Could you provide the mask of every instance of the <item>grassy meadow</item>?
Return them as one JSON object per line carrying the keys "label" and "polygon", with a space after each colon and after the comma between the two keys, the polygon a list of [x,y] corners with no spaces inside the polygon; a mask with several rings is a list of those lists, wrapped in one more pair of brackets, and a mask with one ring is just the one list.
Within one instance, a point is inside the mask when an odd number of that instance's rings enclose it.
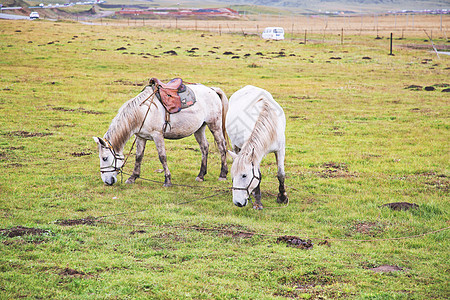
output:
{"label": "grassy meadow", "polygon": [[[327,299],[449,299],[449,187],[450,183],[449,126],[449,94],[443,90],[450,88],[450,56],[399,46],[403,44],[429,44],[420,37],[395,41],[394,56],[390,56],[388,40],[362,35],[348,36],[345,43],[302,43],[298,40],[264,41],[255,36],[133,26],[90,26],[68,21],[0,21],[0,299]],[[276,165],[273,155],[266,157],[262,163],[264,211],[234,207],[229,190],[231,180],[219,183],[220,159],[210,133],[209,171],[203,183],[194,182],[200,166],[200,151],[194,137],[165,142],[173,183],[193,186],[164,188],[161,183],[139,179],[134,185],[105,186],[100,178],[98,157],[92,136],[103,136],[121,104],[138,94],[152,76],[166,81],[175,77],[222,88],[229,97],[241,87],[250,84],[267,89],[285,110],[287,119],[286,180],[290,202],[287,207],[275,203],[277,190]],[[162,182],[161,166],[153,143],[148,141],[141,177]],[[295,236],[313,241],[312,249],[301,249],[276,241],[283,236]],[[397,211],[381,205],[394,202],[417,203],[417,209]],[[131,157],[124,171],[131,172],[135,159]]]}

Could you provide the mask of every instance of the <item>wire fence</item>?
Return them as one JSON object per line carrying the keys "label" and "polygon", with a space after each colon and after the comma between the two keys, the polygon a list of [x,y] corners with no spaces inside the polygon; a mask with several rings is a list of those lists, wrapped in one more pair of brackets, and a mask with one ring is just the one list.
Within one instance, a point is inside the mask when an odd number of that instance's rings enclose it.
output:
{"label": "wire fence", "polygon": [[[203,31],[219,34],[227,34],[260,35],[265,27],[284,27],[286,39],[301,39],[308,40],[308,36],[320,35],[325,36],[353,36],[357,35],[364,36],[387,37],[392,33],[397,38],[428,38],[427,34],[433,39],[441,39],[448,42],[450,25],[450,14],[431,15],[413,14],[391,14],[381,15],[375,14],[373,15],[347,16],[330,16],[326,15],[314,16],[276,16],[262,15],[250,16],[245,19],[225,19],[220,20],[208,19],[204,20],[196,19],[164,18],[152,19],[138,15],[130,16],[126,18],[107,17],[88,21],[92,24],[119,26],[147,26],[156,28]],[[76,17],[78,22],[84,19]]]}

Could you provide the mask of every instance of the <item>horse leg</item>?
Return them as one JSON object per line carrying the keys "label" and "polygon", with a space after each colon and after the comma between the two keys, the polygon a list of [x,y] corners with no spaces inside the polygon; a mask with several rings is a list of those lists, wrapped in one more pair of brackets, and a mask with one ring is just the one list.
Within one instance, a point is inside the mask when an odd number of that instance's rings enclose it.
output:
{"label": "horse leg", "polygon": [[144,154],[146,144],[146,140],[138,137],[136,137],[136,153],[135,166],[132,174],[126,181],[127,184],[131,184],[135,183],[136,178],[139,178],[140,174],[141,165]]}
{"label": "horse leg", "polygon": [[275,155],[277,163],[278,169],[277,176],[279,183],[279,191],[276,202],[286,204],[288,203],[288,198],[287,193],[285,189],[285,183],[284,185],[285,180],[284,161],[285,156],[285,152],[284,147],[282,150],[275,152]]}
{"label": "horse leg", "polygon": [[[262,197],[260,188],[261,180],[257,187],[253,190],[252,194],[253,194],[255,199],[255,203],[253,204],[253,208],[257,210],[262,210],[263,208],[263,206],[261,200]],[[261,173],[259,174],[260,178],[261,178]]]}
{"label": "horse leg", "polygon": [[221,156],[221,171],[219,177],[219,181],[221,181],[226,180],[228,171],[227,160],[226,161],[227,155],[227,151],[225,137],[224,139],[223,133],[220,126],[210,126],[208,123],[208,126],[210,130],[213,135],[215,140],[218,147],[219,152]]}
{"label": "horse leg", "polygon": [[168,167],[166,154],[164,138],[162,134],[158,134],[158,135],[153,137],[158,153],[160,162],[162,164],[165,176],[164,187],[168,187],[172,186],[171,179],[171,174]]}
{"label": "horse leg", "polygon": [[204,125],[198,129],[194,134],[195,138],[198,143],[199,144],[202,156],[201,167],[198,176],[196,177],[196,181],[200,182],[204,181],[204,177],[207,173],[207,161],[209,149],[209,144],[206,138],[205,131],[205,125]]}

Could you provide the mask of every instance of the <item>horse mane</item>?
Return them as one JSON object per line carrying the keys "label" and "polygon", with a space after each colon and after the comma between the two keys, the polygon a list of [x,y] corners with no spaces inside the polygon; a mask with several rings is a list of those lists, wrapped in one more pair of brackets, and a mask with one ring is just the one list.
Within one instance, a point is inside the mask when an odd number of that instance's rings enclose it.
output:
{"label": "horse mane", "polygon": [[267,99],[262,98],[258,101],[263,101],[262,109],[255,124],[255,126],[248,140],[246,141],[234,162],[232,166],[232,173],[235,174],[243,171],[244,165],[254,162],[255,160],[259,162],[268,151],[269,148],[273,143],[277,136],[277,116],[274,110],[271,108],[270,103]]}
{"label": "horse mane", "polygon": [[104,136],[111,144],[116,152],[120,152],[123,148],[125,144],[131,137],[134,129],[138,127],[142,124],[144,116],[140,113],[139,106],[154,92],[151,88],[147,86],[143,90],[140,94],[124,103],[118,111],[117,115],[113,119],[107,131]]}

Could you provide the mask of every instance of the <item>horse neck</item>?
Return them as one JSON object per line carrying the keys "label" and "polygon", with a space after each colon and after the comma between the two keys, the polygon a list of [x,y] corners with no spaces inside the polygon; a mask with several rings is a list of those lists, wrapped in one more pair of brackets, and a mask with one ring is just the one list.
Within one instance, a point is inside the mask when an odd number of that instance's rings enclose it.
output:
{"label": "horse neck", "polygon": [[115,117],[111,123],[107,132],[105,133],[104,138],[108,140],[113,146],[115,151],[121,154],[125,145],[132,135],[138,132],[142,125],[144,118],[139,108],[143,102],[152,92],[151,88],[145,88],[139,95],[132,99],[128,101],[120,108],[118,113]]}
{"label": "horse neck", "polygon": [[270,147],[276,139],[277,121],[277,116],[271,108],[269,102],[265,100],[263,104],[261,112],[256,122],[253,130],[248,140],[243,146],[239,155],[246,157],[249,162],[254,164],[255,166],[259,165],[264,156],[268,153]]}

